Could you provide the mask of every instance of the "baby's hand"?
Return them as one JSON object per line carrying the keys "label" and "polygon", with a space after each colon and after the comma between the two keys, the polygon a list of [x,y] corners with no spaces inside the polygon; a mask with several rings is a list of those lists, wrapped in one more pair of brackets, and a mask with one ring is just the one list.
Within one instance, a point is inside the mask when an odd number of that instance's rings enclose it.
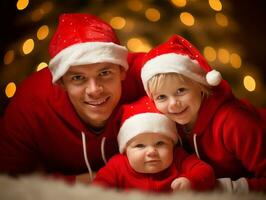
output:
{"label": "baby's hand", "polygon": [[190,190],[191,188],[191,183],[188,179],[184,177],[179,177],[181,178],[177,178],[172,181],[171,186],[172,190],[175,191]]}

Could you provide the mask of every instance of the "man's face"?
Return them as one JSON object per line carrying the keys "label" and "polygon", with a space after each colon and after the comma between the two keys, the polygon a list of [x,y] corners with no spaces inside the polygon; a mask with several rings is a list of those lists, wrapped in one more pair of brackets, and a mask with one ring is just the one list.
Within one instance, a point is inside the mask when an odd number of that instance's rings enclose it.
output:
{"label": "man's face", "polygon": [[69,98],[75,109],[78,114],[83,121],[89,125],[95,127],[102,127],[108,119],[119,101],[121,96],[121,82],[125,77],[125,71],[121,69],[119,65],[108,63],[96,63],[86,65],[74,66],[70,67],[68,71],[63,76],[60,83],[68,94]]}

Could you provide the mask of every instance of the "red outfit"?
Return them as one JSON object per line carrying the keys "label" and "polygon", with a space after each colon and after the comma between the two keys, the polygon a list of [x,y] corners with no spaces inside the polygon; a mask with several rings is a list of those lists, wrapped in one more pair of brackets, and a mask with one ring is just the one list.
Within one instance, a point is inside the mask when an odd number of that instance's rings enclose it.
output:
{"label": "red outfit", "polygon": [[[53,173],[57,172],[71,175],[87,172],[87,168],[84,159],[81,131],[84,132],[86,143],[87,156],[92,170],[97,170],[104,165],[104,159],[109,159],[113,154],[118,153],[117,140],[117,135],[119,128],[119,109],[122,104],[134,101],[145,93],[140,78],[140,73],[139,68],[141,60],[143,54],[130,54],[128,60],[130,68],[127,72],[127,78],[122,82],[123,88],[121,100],[103,130],[98,134],[93,131],[80,120],[66,94],[60,86],[52,84],[52,79],[50,71],[47,68],[39,72],[35,73],[20,85],[10,104],[7,108],[2,123],[0,138],[0,172],[18,173],[29,172],[40,168]],[[101,151],[101,144],[104,149]]]}
{"label": "red outfit", "polygon": [[[212,94],[203,102],[194,128],[191,135],[189,137],[189,143],[191,147],[194,147],[194,152],[198,151],[199,157],[213,167],[217,178],[225,177],[234,180],[245,177],[248,183],[249,190],[261,190],[266,191],[266,141],[265,124],[261,123],[264,119],[260,117],[258,112],[251,106],[244,103],[234,97],[229,86],[226,81],[222,81],[219,86],[213,88]],[[181,133],[182,129],[178,131]]]}
{"label": "red outfit", "polygon": [[174,160],[172,164],[168,168],[161,172],[154,174],[149,174],[139,173],[133,170],[130,165],[127,158],[124,154],[120,154],[116,155],[110,159],[106,166],[100,169],[95,178],[93,184],[101,185],[107,187],[115,187],[115,188],[128,190],[129,189],[138,189],[146,191],[161,192],[171,192],[171,184],[174,179],[180,177],[185,177],[190,180],[192,185],[192,189],[200,191],[208,190],[213,188],[215,182],[215,178],[211,167],[205,163],[201,161],[194,155],[189,155],[181,148],[176,148],[174,155]]}

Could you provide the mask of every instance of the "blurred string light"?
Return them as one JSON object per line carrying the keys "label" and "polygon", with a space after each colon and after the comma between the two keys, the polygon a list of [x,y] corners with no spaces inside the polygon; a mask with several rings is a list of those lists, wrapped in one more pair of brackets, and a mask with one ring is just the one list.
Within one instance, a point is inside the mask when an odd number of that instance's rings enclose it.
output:
{"label": "blurred string light", "polygon": [[227,49],[221,48],[219,48],[218,51],[218,58],[221,63],[225,64],[229,63],[230,59],[230,55]]}
{"label": "blurred string light", "polygon": [[5,89],[5,93],[8,98],[9,98],[13,97],[16,91],[16,84],[13,82],[9,82],[11,83],[8,83]]}
{"label": "blurred string light", "polygon": [[149,8],[145,11],[145,15],[147,19],[153,22],[156,22],[160,20],[160,13],[158,9],[153,8]]}
{"label": "blurred string light", "polygon": [[130,0],[127,2],[127,6],[130,10],[135,11],[137,12],[142,10],[143,8],[143,3],[139,0]]}
{"label": "blurred string light", "polygon": [[27,8],[28,4],[29,4],[29,0],[18,0],[16,6],[18,10],[25,10],[23,9]]}
{"label": "blurred string light", "polygon": [[209,0],[209,4],[212,9],[216,11],[221,11],[222,9],[222,2],[221,4],[220,0]]}
{"label": "blurred string light", "polygon": [[4,58],[4,64],[7,65],[11,64],[14,60],[15,54],[14,50],[9,50],[5,53]]}
{"label": "blurred string light", "polygon": [[128,40],[127,45],[128,49],[133,52],[147,52],[152,48],[150,44],[149,44],[147,40],[140,38],[132,38]]}
{"label": "blurred string light", "polygon": [[39,7],[32,11],[31,16],[32,21],[36,22],[41,20],[44,16],[45,15],[51,12],[52,11],[54,6],[52,2],[51,1],[47,1],[47,2],[42,3]]}
{"label": "blurred string light", "polygon": [[135,26],[135,24],[133,20],[131,19],[126,19],[126,23],[124,28],[123,29],[124,32],[130,33],[132,30],[133,32],[133,30]]}
{"label": "blurred string light", "polygon": [[36,71],[38,71],[42,70],[42,69],[47,67],[49,65],[47,63],[43,62],[42,62],[37,66]]}
{"label": "blurred string light", "polygon": [[244,77],[243,82],[244,86],[247,90],[251,92],[255,90],[256,88],[256,82],[254,78],[252,76],[248,75]]}
{"label": "blurred string light", "polygon": [[187,3],[187,1],[185,0],[171,0],[171,3],[177,7],[185,7]]}
{"label": "blurred string light", "polygon": [[193,16],[193,15],[188,12],[182,12],[180,15],[180,19],[183,24],[187,26],[193,26],[195,22],[195,20]]}
{"label": "blurred string light", "polygon": [[125,18],[118,16],[117,17],[113,17],[110,22],[110,25],[115,29],[119,30],[124,28],[126,24],[126,22]]}
{"label": "blurred string light", "polygon": [[213,47],[207,46],[206,46],[203,51],[204,56],[207,60],[211,62],[215,61],[217,56],[216,53],[215,49]]}
{"label": "blurred string light", "polygon": [[223,27],[227,27],[229,22],[228,23],[228,19],[224,14],[220,13],[216,13],[215,18],[217,24]]}
{"label": "blurred string light", "polygon": [[46,25],[44,25],[40,27],[37,32],[37,37],[39,40],[43,40],[48,36],[49,32],[49,27]]}
{"label": "blurred string light", "polygon": [[236,69],[241,67],[242,63],[241,57],[236,53],[232,53],[230,56],[230,62],[233,67],[236,68]]}
{"label": "blurred string light", "polygon": [[32,52],[34,48],[34,40],[32,39],[28,39],[23,43],[22,48],[22,50],[25,55],[26,55]]}
{"label": "blurred string light", "polygon": [[[230,53],[229,50],[223,47],[215,49],[214,46],[218,45],[210,43],[211,44],[203,49],[203,53],[206,59],[211,62],[218,61],[223,64],[230,65],[236,69],[240,68],[242,64],[241,56],[237,53]],[[150,7],[153,1],[127,0],[125,4],[129,10],[135,12],[134,14],[143,17],[143,13],[148,20],[160,26],[161,13],[159,9]],[[201,26],[203,27],[207,25],[196,18],[198,14],[196,10],[189,10],[192,12],[182,12],[184,7],[192,8],[198,1],[176,0],[169,0],[168,3],[171,4],[173,8],[179,8],[179,20],[188,28],[196,24],[196,19],[198,24]],[[137,26],[138,20],[131,16],[127,18],[119,16],[113,16],[113,13],[101,13],[100,16],[106,14],[106,19],[114,29],[123,31],[123,33],[131,33],[137,30],[138,32]],[[51,14],[55,7],[53,2],[48,0],[37,4],[37,6],[33,7],[27,14],[33,22],[38,22],[43,19],[46,15]],[[220,0],[209,0],[203,2],[215,11],[215,22],[219,27],[230,28],[229,25],[229,18],[222,12],[223,6]],[[127,40],[126,44],[130,51],[137,52],[145,51],[144,52],[149,51],[152,47],[149,41],[140,33],[138,33],[139,37],[133,37]],[[47,38],[50,33],[49,26],[44,24],[43,26],[39,27],[36,34],[38,40],[43,40]],[[246,76],[243,80],[244,87],[249,91],[254,91],[256,87],[256,82],[254,78],[250,76]],[[33,39],[28,39],[23,44],[22,50],[25,55],[31,53],[34,49],[35,44]],[[14,50],[8,50],[3,57],[3,61],[5,65],[10,65],[14,60],[16,55]],[[6,87],[6,96],[9,98],[13,96],[16,90],[16,86],[14,82],[10,82]],[[29,0],[17,0],[17,10],[24,10],[29,7]],[[48,66],[46,62],[41,62],[37,67],[33,63],[34,68],[38,71]],[[240,73],[244,73],[240,70],[238,75],[243,77]],[[205,9],[204,12],[209,12],[210,9]],[[118,15],[124,15],[122,10]],[[35,36],[30,36],[28,38],[32,38]],[[198,38],[194,38],[195,41]]]}

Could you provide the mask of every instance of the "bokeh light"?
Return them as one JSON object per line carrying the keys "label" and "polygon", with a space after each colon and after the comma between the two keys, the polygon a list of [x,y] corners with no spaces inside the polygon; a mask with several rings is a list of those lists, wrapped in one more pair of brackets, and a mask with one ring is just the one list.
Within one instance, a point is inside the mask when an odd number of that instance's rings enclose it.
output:
{"label": "bokeh light", "polygon": [[4,64],[7,65],[13,62],[15,55],[15,54],[14,50],[10,50],[6,52],[4,56]]}
{"label": "bokeh light", "polygon": [[29,3],[29,0],[18,0],[16,6],[18,10],[22,10],[26,9]]}
{"label": "bokeh light", "polygon": [[229,50],[223,49],[225,48],[221,48],[219,49],[218,50],[218,59],[219,59],[221,63],[225,64],[229,62],[230,60],[230,55],[228,51]]}
{"label": "bokeh light", "polygon": [[230,57],[230,61],[231,65],[235,68],[240,68],[242,64],[242,62],[241,58],[238,54],[234,53],[232,53]]}
{"label": "bokeh light", "polygon": [[28,54],[32,52],[34,48],[34,40],[32,39],[27,39],[23,44],[22,49],[24,54]]}
{"label": "bokeh light", "polygon": [[154,8],[150,8],[145,11],[145,15],[147,19],[153,22],[155,22],[159,20],[160,20],[160,14],[159,10],[158,10]]}
{"label": "bokeh light", "polygon": [[46,25],[44,25],[40,27],[37,32],[37,37],[39,40],[43,40],[48,36],[49,32],[49,27]]}
{"label": "bokeh light", "polygon": [[115,29],[119,30],[124,28],[126,24],[126,22],[125,18],[118,16],[117,17],[113,17],[110,22],[110,25]]}
{"label": "bokeh light", "polygon": [[192,14],[191,14],[187,12],[183,12],[180,14],[180,18],[181,22],[187,26],[193,26],[195,22],[195,20]]}
{"label": "bokeh light", "polygon": [[243,82],[244,86],[247,90],[251,92],[255,90],[256,88],[256,82],[254,78],[252,76],[248,75],[244,77]]}
{"label": "bokeh light", "polygon": [[220,0],[209,0],[209,4],[212,9],[216,11],[221,11],[222,9],[222,2],[221,4]]}
{"label": "bokeh light", "polygon": [[43,62],[42,62],[37,66],[36,71],[39,71],[47,67],[49,65],[47,63]]}
{"label": "bokeh light", "polygon": [[13,82],[9,82],[11,83],[8,83],[5,89],[5,93],[8,98],[9,98],[13,97],[16,91],[16,84]]}
{"label": "bokeh light", "polygon": [[185,7],[187,3],[187,1],[185,0],[171,0],[171,1],[173,4],[174,5],[177,7]]}

